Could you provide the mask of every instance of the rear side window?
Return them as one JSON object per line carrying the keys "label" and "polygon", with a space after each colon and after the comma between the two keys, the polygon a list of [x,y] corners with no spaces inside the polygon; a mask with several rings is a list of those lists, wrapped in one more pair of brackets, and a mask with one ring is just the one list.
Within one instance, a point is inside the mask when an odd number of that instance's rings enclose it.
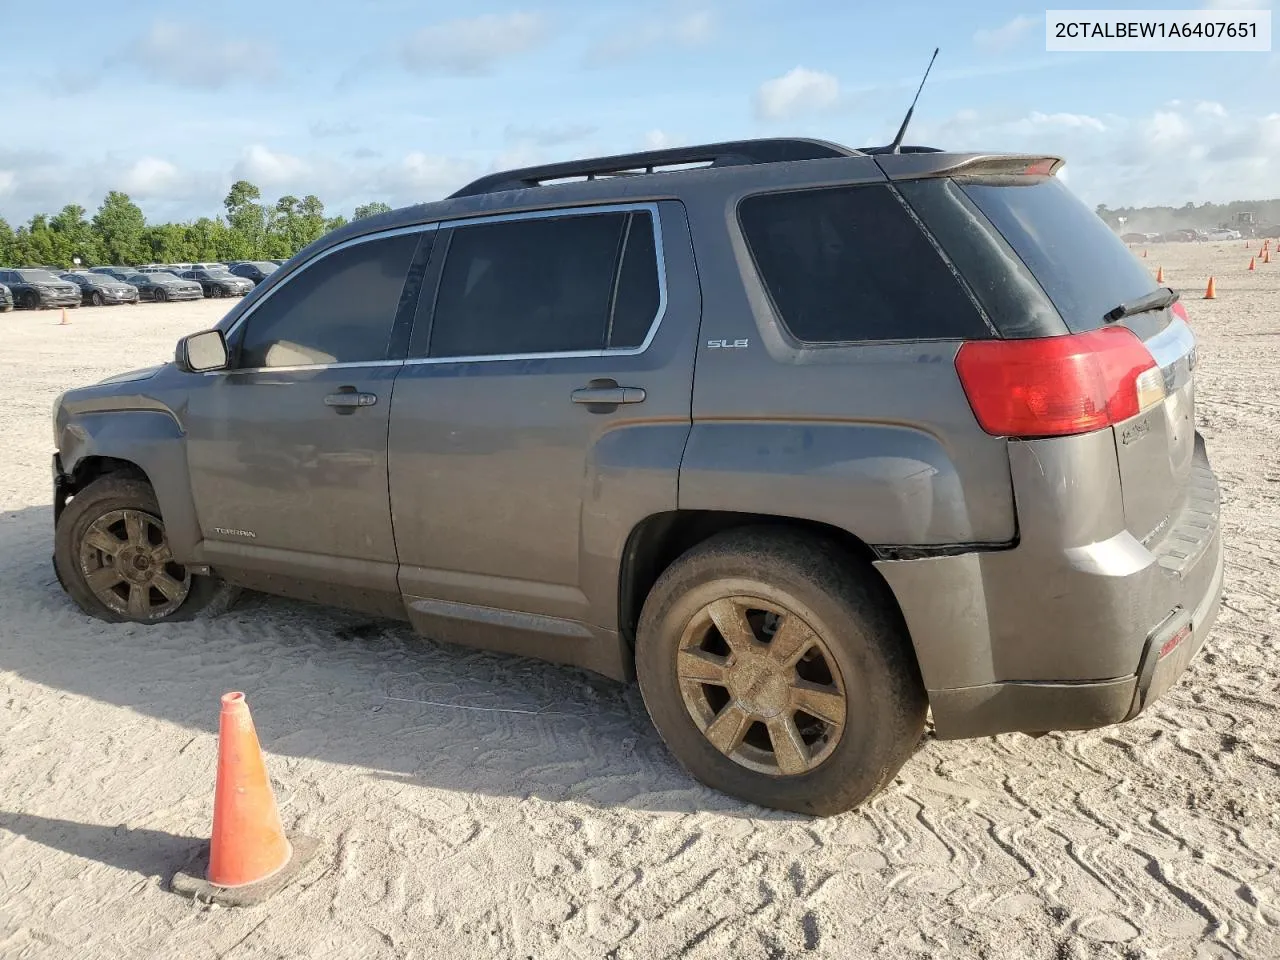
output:
{"label": "rear side window", "polygon": [[596,351],[639,347],[657,316],[660,298],[652,215],[647,210],[493,222],[455,228],[449,243],[434,308],[428,354],[432,358],[473,357]]}
{"label": "rear side window", "polygon": [[379,361],[384,359],[407,274],[421,235],[410,233],[362,242],[322,258],[278,288],[250,315],[240,347],[239,367],[252,368]]}
{"label": "rear side window", "polygon": [[960,182],[962,190],[994,225],[1034,275],[1072,332],[1083,332],[1104,326],[1104,315],[1122,303],[1152,292],[1157,286],[1148,272],[1127,248],[1122,240],[1060,181],[1051,177],[1042,179],[1022,178],[1004,183]]}
{"label": "rear side window", "polygon": [[987,324],[938,252],[887,185],[871,185],[758,195],[742,201],[739,211],[741,225],[758,270],[784,325],[796,339],[813,344],[902,339],[980,339],[992,336]]}

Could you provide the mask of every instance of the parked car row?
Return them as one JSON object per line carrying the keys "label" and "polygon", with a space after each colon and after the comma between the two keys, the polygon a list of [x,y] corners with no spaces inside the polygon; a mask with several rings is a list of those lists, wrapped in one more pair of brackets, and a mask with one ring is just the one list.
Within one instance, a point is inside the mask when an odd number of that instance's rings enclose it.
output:
{"label": "parked car row", "polygon": [[278,268],[278,261],[237,261],[229,265],[215,262],[187,264],[153,264],[136,267],[107,265],[63,273],[52,267],[28,267],[0,270],[0,313],[17,308],[29,309],[136,303],[142,300],[158,301],[244,296]]}

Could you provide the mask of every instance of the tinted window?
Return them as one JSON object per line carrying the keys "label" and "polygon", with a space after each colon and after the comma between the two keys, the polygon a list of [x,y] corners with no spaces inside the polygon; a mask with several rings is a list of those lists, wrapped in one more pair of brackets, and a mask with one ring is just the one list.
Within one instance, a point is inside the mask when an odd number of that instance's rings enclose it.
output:
{"label": "tinted window", "polygon": [[1123,302],[1143,296],[1157,288],[1154,280],[1124,242],[1059,180],[1052,178],[1029,179],[1019,185],[960,182],[964,191],[995,226],[1030,269],[1073,333],[1102,327],[1104,315]]}
{"label": "tinted window", "polygon": [[429,356],[452,357],[591,351],[640,345],[657,314],[658,278],[651,216],[647,211],[515,220],[457,228],[451,238],[435,304]]}
{"label": "tinted window", "polygon": [[755,263],[785,325],[795,338],[807,342],[840,342],[901,339],[979,339],[991,336],[985,322],[936,249],[887,186],[877,185],[760,195],[742,201],[739,216]]}
{"label": "tinted window", "polygon": [[653,323],[660,305],[660,294],[655,239],[651,215],[647,212],[632,214],[620,266],[608,340],[610,348],[633,348],[642,345]]}
{"label": "tinted window", "polygon": [[249,368],[307,364],[366,362],[384,359],[408,269],[419,240],[417,232],[360,243],[323,258],[280,287],[250,316],[240,348],[239,366]]}

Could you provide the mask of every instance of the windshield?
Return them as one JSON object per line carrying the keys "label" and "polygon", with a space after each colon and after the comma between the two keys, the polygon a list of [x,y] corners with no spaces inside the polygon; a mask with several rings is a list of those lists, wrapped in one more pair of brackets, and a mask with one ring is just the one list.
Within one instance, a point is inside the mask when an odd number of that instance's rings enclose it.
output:
{"label": "windshield", "polygon": [[48,271],[42,270],[19,270],[15,272],[22,280],[27,282],[50,283],[55,283],[60,282],[60,278]]}
{"label": "windshield", "polygon": [[152,281],[161,282],[181,282],[180,278],[171,273],[165,272],[153,272],[148,275]]}
{"label": "windshield", "polygon": [[1055,177],[1018,184],[957,181],[964,192],[1000,232],[1036,278],[1072,332],[1090,331],[1104,325],[1104,316],[1119,305],[1148,295],[1157,287],[1149,272],[1111,229]]}
{"label": "windshield", "polygon": [[206,275],[212,278],[220,278],[237,279],[227,268],[212,268],[204,271]]}
{"label": "windshield", "polygon": [[251,264],[264,274],[270,274],[280,268],[276,264],[268,262],[254,262]]}

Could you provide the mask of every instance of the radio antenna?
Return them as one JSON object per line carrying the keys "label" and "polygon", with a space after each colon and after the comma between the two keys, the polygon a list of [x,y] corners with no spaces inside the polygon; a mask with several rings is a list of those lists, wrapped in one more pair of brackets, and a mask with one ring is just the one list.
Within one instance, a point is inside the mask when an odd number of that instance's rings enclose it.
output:
{"label": "radio antenna", "polygon": [[935,47],[934,51],[915,95],[895,138],[886,152],[896,154],[901,153],[901,146],[908,126],[912,118],[915,106],[935,60],[939,52],[939,48]]}

